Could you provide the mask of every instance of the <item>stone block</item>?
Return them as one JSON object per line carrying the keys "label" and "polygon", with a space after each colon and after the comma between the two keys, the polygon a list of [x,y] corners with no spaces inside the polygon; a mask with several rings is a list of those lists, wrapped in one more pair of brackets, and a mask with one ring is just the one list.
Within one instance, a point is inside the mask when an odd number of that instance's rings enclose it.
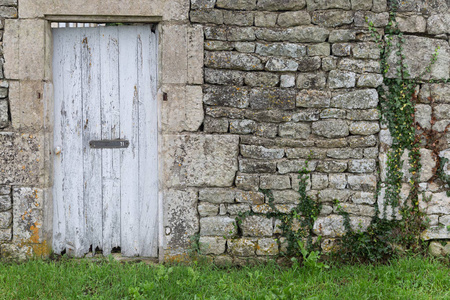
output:
{"label": "stone block", "polygon": [[208,105],[221,106],[225,106],[243,108],[248,107],[249,103],[250,94],[249,96],[250,89],[234,86],[205,86],[204,91],[203,102]]}
{"label": "stone block", "polygon": [[450,14],[446,13],[448,14],[438,14],[432,15],[428,18],[426,28],[427,26],[427,33],[437,35],[449,33],[450,31]]}
{"label": "stone block", "polygon": [[272,192],[275,205],[276,204],[298,204],[299,202],[300,196],[298,192],[293,190],[275,190],[273,191]]}
{"label": "stone block", "polygon": [[289,43],[258,43],[256,46],[255,53],[265,56],[284,56],[292,58],[297,58],[302,57],[306,55],[306,46],[297,44]]}
{"label": "stone block", "polygon": [[318,139],[314,141],[315,146],[321,148],[340,148],[347,147],[349,143],[348,143],[347,139],[343,138],[338,138],[340,139]]}
{"label": "stone block", "polygon": [[375,175],[349,175],[347,178],[349,188],[353,190],[368,192],[374,192],[376,189],[377,183],[377,179]]}
{"label": "stone block", "polygon": [[349,135],[349,128],[346,121],[341,120],[326,120],[322,121],[318,121],[312,124],[312,133],[321,136],[325,137],[330,138],[344,137]]}
{"label": "stone block", "polygon": [[[296,122],[305,121],[315,121],[319,120],[319,114],[320,110],[318,109],[304,109],[293,114],[292,117],[292,121]],[[310,141],[311,145],[312,144],[314,143]]]}
{"label": "stone block", "polygon": [[389,19],[389,13],[387,12],[376,13],[367,11],[357,11],[355,14],[354,18],[354,22],[355,26],[364,27],[369,27],[369,24],[372,24],[373,27],[384,27],[388,25]]}
{"label": "stone block", "polygon": [[230,69],[251,71],[252,70],[263,70],[264,67],[259,58],[253,55],[249,54],[240,53],[232,52],[205,52],[205,66],[208,67],[220,69]]}
{"label": "stone block", "polygon": [[268,237],[272,236],[273,232],[273,220],[264,216],[259,216],[253,215],[255,216],[249,216],[242,220],[242,223],[239,225],[242,230],[243,236],[258,237]]}
{"label": "stone block", "polygon": [[434,174],[433,170],[436,168],[436,162],[434,158],[433,159],[433,154],[432,150],[422,148],[418,151],[420,151],[420,161],[421,167],[420,172],[420,176],[419,178],[420,182],[426,182],[432,178]]}
{"label": "stone block", "polygon": [[376,161],[373,159],[360,159],[356,160],[349,160],[348,165],[348,171],[354,173],[366,173],[375,172],[376,170]]}
{"label": "stone block", "polygon": [[44,91],[44,83],[41,81],[27,81],[16,82],[18,81],[11,82],[10,87],[10,103],[12,124],[13,128],[23,130],[28,130],[32,132],[36,130],[40,130],[43,126],[44,122],[44,101],[43,97]]}
{"label": "stone block", "polygon": [[282,27],[290,27],[302,25],[309,25],[311,22],[311,17],[308,12],[304,11],[295,11],[293,12],[286,12],[279,14],[277,21],[277,24]]}
{"label": "stone block", "polygon": [[256,0],[217,0],[216,5],[219,8],[229,9],[240,10],[254,10],[256,7]]}
{"label": "stone block", "polygon": [[259,192],[253,191],[238,191],[236,194],[236,202],[241,203],[247,203],[256,205],[264,203],[265,198],[263,193],[258,191]]}
{"label": "stone block", "polygon": [[203,84],[203,56],[204,48],[203,49],[204,42],[204,34],[202,26],[192,26],[188,28],[187,53],[187,57],[189,62],[187,65],[187,84]]}
{"label": "stone block", "polygon": [[44,191],[42,189],[25,187],[18,187],[13,189],[13,201],[14,205],[13,210],[13,226],[14,230],[13,235],[13,239],[16,244],[36,243],[40,243],[43,239],[42,235],[43,215]]}
{"label": "stone block", "polygon": [[[325,217],[318,217],[314,224],[313,230],[316,235],[335,237],[343,236],[346,232],[344,225],[344,221],[342,216],[338,215],[332,215]],[[350,224],[353,230],[358,231],[365,231],[370,224],[371,218],[367,217],[350,217]]]}
{"label": "stone block", "polygon": [[324,159],[326,156],[327,151],[325,149],[321,149],[301,148],[295,148],[291,149],[286,149],[286,156],[289,158],[301,158],[320,159]]}
{"label": "stone block", "polygon": [[284,149],[272,149],[261,146],[249,145],[240,145],[240,151],[242,156],[247,158],[268,159],[279,159],[283,157],[284,157]]}
{"label": "stone block", "polygon": [[314,171],[315,170],[317,165],[317,161],[309,161],[307,166],[305,160],[284,160],[286,161],[278,162],[277,164],[277,168],[279,173],[282,174],[292,173],[297,172],[306,168],[310,171]]}
{"label": "stone block", "polygon": [[245,79],[244,73],[240,71],[230,70],[225,70],[205,68],[205,83],[217,84],[222,85],[228,85],[239,86],[244,84],[244,77]]}
{"label": "stone block", "polygon": [[331,173],[341,173],[347,170],[347,162],[343,161],[336,161],[326,160],[324,161],[320,161],[317,166],[316,170],[320,172]]}
{"label": "stone block", "polygon": [[258,87],[274,87],[278,85],[280,78],[279,80],[279,75],[273,74],[274,73],[260,72],[250,72],[252,73],[247,73],[245,76],[245,84],[249,86]]}
{"label": "stone block", "polygon": [[217,0],[191,0],[191,10],[210,9],[214,8],[216,1]]}
{"label": "stone block", "polygon": [[349,190],[345,189],[338,190],[332,189],[325,189],[320,191],[319,190],[318,197],[319,201],[322,202],[331,202],[333,203],[337,201],[341,203],[346,202],[348,201],[351,196],[353,192]]}
{"label": "stone block", "polygon": [[259,187],[262,189],[274,189],[278,190],[290,189],[291,187],[290,177],[287,175],[261,175],[260,179],[260,183]]}
{"label": "stone block", "polygon": [[430,254],[436,257],[444,257],[450,255],[450,242],[445,242],[443,243],[439,241],[431,241],[428,250]]}
{"label": "stone block", "polygon": [[336,9],[340,9],[349,10],[351,9],[351,5],[350,0],[307,0],[307,10],[311,11],[314,10]]}
{"label": "stone block", "polygon": [[335,29],[337,30],[332,30],[330,34],[328,42],[332,43],[345,42],[352,41],[356,40],[356,31],[348,29]]}
{"label": "stone block", "polygon": [[227,40],[230,41],[253,41],[256,39],[254,29],[251,27],[229,27],[227,31]]}
{"label": "stone block", "polygon": [[239,238],[241,239],[237,239],[227,240],[227,251],[230,255],[237,256],[253,256],[255,255],[256,245],[256,240],[252,239],[244,238]]}
{"label": "stone block", "polygon": [[243,190],[251,190],[256,191],[258,190],[259,182],[259,175],[247,174],[239,174],[236,176],[235,183],[236,187]]}
{"label": "stone block", "polygon": [[[421,77],[422,80],[448,78],[450,69],[450,45],[445,41],[423,37],[413,36],[405,36],[402,46],[405,57],[404,63],[406,64],[408,72],[412,78]],[[389,56],[387,62],[391,66],[398,66],[398,57],[396,54],[398,47],[398,39],[394,38],[392,42],[392,52]],[[437,59],[435,63],[431,67],[431,73],[425,72],[426,68],[430,65],[432,57],[436,51],[438,52]],[[396,77],[395,67],[391,67],[387,75],[388,77],[392,78]]]}
{"label": "stone block", "polygon": [[254,21],[254,16],[253,12],[249,12],[229,11],[223,11],[223,23],[228,25],[247,26],[252,26]]}
{"label": "stone block", "polygon": [[314,173],[312,174],[311,175],[311,188],[317,190],[321,190],[327,188],[329,183],[327,174],[320,174]]}
{"label": "stone block", "polygon": [[11,197],[10,195],[1,195],[0,198],[0,211],[6,211],[12,208],[12,204]]}
{"label": "stone block", "polygon": [[9,227],[11,225],[12,221],[12,211],[3,211],[5,212],[0,212],[0,227],[1,229],[5,229]]}
{"label": "stone block", "polygon": [[234,45],[235,50],[239,52],[247,53],[251,53],[255,52],[256,47],[255,43],[251,42],[235,42]]}
{"label": "stone block", "polygon": [[338,65],[338,69],[346,71],[349,71],[359,73],[380,73],[380,66],[378,60],[365,60],[349,58],[344,58],[339,61]]}
{"label": "stone block", "polygon": [[436,119],[440,120],[445,119],[450,119],[450,104],[439,104],[434,107],[434,114],[436,118]]}
{"label": "stone block", "polygon": [[373,12],[379,12],[377,13],[384,12],[387,10],[387,0],[373,0],[373,4],[372,9]]}
{"label": "stone block", "polygon": [[12,228],[8,228],[10,229],[0,229],[0,244],[11,241],[12,235]]}
{"label": "stone block", "polygon": [[201,189],[199,192],[199,200],[217,204],[228,203],[233,203],[235,199],[235,191],[232,189],[208,188],[210,189]]}
{"label": "stone block", "polygon": [[399,15],[396,17],[396,21],[398,24],[398,28],[401,32],[416,33],[424,33],[426,30],[427,25],[427,21],[423,16],[417,15]]}
{"label": "stone block", "polygon": [[329,74],[328,81],[329,87],[333,89],[340,88],[351,88],[355,86],[356,78],[356,74],[352,72],[344,72],[336,70],[332,70]]}
{"label": "stone block", "polygon": [[352,47],[353,44],[347,43],[336,43],[332,45],[332,51],[333,55],[341,57],[350,56]]}
{"label": "stone block", "polygon": [[256,253],[257,255],[266,256],[273,256],[278,254],[279,252],[278,248],[278,244],[276,240],[272,238],[265,238],[263,239],[259,239],[258,242]]}
{"label": "stone block", "polygon": [[352,122],[349,129],[351,134],[358,135],[371,135],[379,132],[380,131],[380,127],[378,122],[366,122],[362,121],[364,122]]}
{"label": "stone block", "polygon": [[430,240],[438,239],[441,240],[450,239],[450,232],[446,227],[438,226],[432,226],[424,231],[421,236],[425,241]]}
{"label": "stone block", "polygon": [[[232,42],[218,41],[213,40],[209,40],[204,43],[204,48],[205,50],[216,51],[224,51],[233,50],[234,48],[233,44]],[[226,35],[225,38],[226,40]]]}
{"label": "stone block", "polygon": [[338,212],[343,211],[347,213],[352,215],[363,216],[374,217],[376,212],[374,207],[372,206],[347,203],[343,203],[335,207],[334,210],[335,213],[340,213]]}
{"label": "stone block", "polygon": [[297,60],[297,61],[299,64],[298,71],[303,72],[311,72],[320,69],[321,63],[321,58],[319,57],[305,57]]}
{"label": "stone block", "polygon": [[204,26],[204,31],[205,39],[208,40],[213,40],[226,41],[227,39],[227,27],[225,26]]}
{"label": "stone block", "polygon": [[367,204],[372,205],[374,204],[376,200],[375,195],[374,193],[366,192],[354,192],[351,197],[351,201],[356,204]]}
{"label": "stone block", "polygon": [[357,43],[353,45],[352,49],[353,57],[363,59],[379,59],[380,57],[380,51],[377,44],[373,42],[364,42],[362,43]]}
{"label": "stone block", "polygon": [[280,87],[283,88],[288,88],[295,87],[295,82],[296,78],[295,75],[287,74],[285,74],[280,76]]}
{"label": "stone block", "polygon": [[364,150],[360,149],[342,148],[339,148],[335,149],[329,149],[327,152],[327,157],[337,159],[341,159],[358,158],[362,158],[363,156],[363,151]]}
{"label": "stone block", "polygon": [[227,119],[218,119],[214,118],[206,117],[204,121],[204,132],[209,133],[228,133],[229,123]]}
{"label": "stone block", "polygon": [[373,5],[372,0],[351,0],[352,10],[371,10]]}
{"label": "stone block", "polygon": [[166,172],[165,181],[168,187],[179,186],[210,186],[215,187],[230,186],[233,184],[235,175],[237,168],[238,145],[239,137],[231,135],[226,136],[202,135],[164,135],[163,149],[164,149],[163,161]]}
{"label": "stone block", "polygon": [[229,237],[234,236],[237,232],[237,227],[235,219],[230,217],[222,216],[218,216],[214,217],[206,217],[200,219],[200,236],[212,236]]}
{"label": "stone block", "polygon": [[275,2],[272,0],[259,0],[257,6],[258,10],[278,11],[278,10],[282,11],[289,10],[299,10],[303,9],[306,5],[306,1],[304,0],[282,0]]}
{"label": "stone block", "polygon": [[298,64],[295,60],[282,58],[270,58],[267,62],[265,66],[265,69],[269,71],[280,72],[292,71],[296,71],[299,65]]}
{"label": "stone block", "polygon": [[[188,27],[185,25],[174,24],[172,25],[164,25],[162,28],[162,33],[164,37],[162,41],[162,83],[169,84],[179,84],[186,83],[188,78],[188,43],[189,39],[188,32]],[[175,39],[178,43],[172,43]],[[192,51],[196,51],[194,47]],[[196,70],[192,69],[191,72]]]}
{"label": "stone block", "polygon": [[359,76],[357,84],[358,87],[362,87],[375,88],[380,87],[383,82],[383,76],[380,74],[364,74],[360,76]]}
{"label": "stone block", "polygon": [[345,174],[329,174],[329,186],[331,189],[335,189],[342,190],[346,188],[347,184],[347,178]]}
{"label": "stone block", "polygon": [[205,255],[210,254],[219,255],[225,252],[226,246],[226,241],[227,240],[222,237],[211,237],[202,236],[199,240],[200,252]]}
{"label": "stone block", "polygon": [[219,206],[208,202],[200,202],[198,205],[198,212],[201,217],[211,216],[215,216],[218,214],[219,210]]}
{"label": "stone block", "polygon": [[275,173],[277,168],[277,164],[276,161],[269,161],[250,159],[239,159],[239,171],[243,173]]}
{"label": "stone block", "polygon": [[257,123],[251,120],[231,120],[230,123],[230,133],[237,134],[249,134],[254,133],[257,129]]}
{"label": "stone block", "polygon": [[251,90],[250,97],[250,107],[253,109],[278,109],[287,110],[295,108],[296,98],[296,91],[292,89],[270,88],[256,88]]}
{"label": "stone block", "polygon": [[281,124],[279,127],[278,135],[282,137],[296,138],[301,139],[306,139],[310,136],[311,130],[311,128],[309,124],[305,123],[284,123],[286,124]]}
{"label": "stone block", "polygon": [[354,19],[354,11],[330,10],[325,11],[316,11],[312,13],[312,20],[311,18],[312,23],[320,26],[327,27],[336,27],[344,25],[352,24]]}
{"label": "stone block", "polygon": [[361,110],[353,110],[347,111],[347,119],[352,120],[361,120],[376,121],[380,119],[380,113],[378,109],[374,108],[373,109]]}
{"label": "stone block", "polygon": [[167,246],[173,249],[186,249],[190,247],[191,237],[192,236],[198,233],[199,227],[199,218],[197,210],[198,197],[196,191],[189,189],[184,191],[178,190],[166,190],[164,193],[164,202],[165,218],[164,225],[171,228],[170,234],[166,236]]}
{"label": "stone block", "polygon": [[335,57],[327,57],[322,59],[322,70],[325,71],[330,71],[336,69],[337,63],[337,58]]}
{"label": "stone block", "polygon": [[230,204],[228,205],[227,206],[227,213],[231,215],[232,216],[234,215],[238,215],[242,213],[249,212],[251,209],[249,204]]}
{"label": "stone block", "polygon": [[299,107],[303,107],[320,108],[329,107],[331,98],[331,93],[329,92],[317,90],[303,90],[298,93],[297,96],[296,106]]}
{"label": "stone block", "polygon": [[378,92],[374,89],[367,89],[365,90],[359,90],[347,93],[334,96],[331,100],[331,107],[339,108],[352,109],[361,109],[376,108],[378,104]]}
{"label": "stone block", "polygon": [[255,26],[260,27],[274,27],[276,24],[278,16],[278,14],[274,13],[260,12],[256,12],[255,14],[255,18],[254,23],[255,21]]}
{"label": "stone block", "polygon": [[299,73],[297,77],[297,88],[302,89],[309,89],[316,90],[325,88],[327,81],[327,77],[326,73],[322,72],[316,72],[312,73]]}
{"label": "stone block", "polygon": [[450,84],[440,83],[436,83],[434,84],[423,84],[421,89],[419,93],[419,99],[421,103],[428,103],[430,102],[429,97],[431,97],[435,103],[445,103],[450,104]]}
{"label": "stone block", "polygon": [[202,23],[223,24],[224,18],[223,13],[221,10],[211,9],[207,9],[203,10],[199,10],[195,11],[195,10],[190,12],[190,18],[191,22],[196,23]]}
{"label": "stone block", "polygon": [[6,100],[0,100],[0,128],[4,128],[8,126],[9,124],[9,114],[8,101]]}
{"label": "stone block", "polygon": [[0,184],[27,185],[39,185],[43,183],[44,177],[44,142],[42,134],[35,135],[33,134],[1,132],[0,135],[0,143],[3,147],[0,153]]}

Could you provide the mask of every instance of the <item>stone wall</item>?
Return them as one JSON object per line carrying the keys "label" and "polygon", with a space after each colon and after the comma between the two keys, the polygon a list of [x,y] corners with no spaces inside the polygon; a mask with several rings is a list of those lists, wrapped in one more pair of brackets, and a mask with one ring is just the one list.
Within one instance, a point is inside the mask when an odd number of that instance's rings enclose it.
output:
{"label": "stone wall", "polygon": [[[353,228],[364,231],[376,213],[377,208],[389,218],[389,208],[384,210],[384,187],[387,152],[391,143],[389,131],[380,122],[378,87],[384,82],[380,69],[380,51],[369,31],[368,22],[372,22],[376,31],[382,35],[389,20],[389,12],[386,0],[341,0],[329,1],[297,0],[270,1],[262,0],[191,0],[190,20],[203,26],[205,36],[203,101],[205,116],[202,129],[204,133],[222,136],[239,136],[238,170],[233,182],[199,190],[200,246],[203,253],[216,255],[216,260],[239,261],[244,257],[264,258],[284,250],[278,221],[260,216],[249,216],[241,224],[236,224],[236,215],[250,211],[256,213],[271,211],[267,199],[259,190],[268,189],[272,191],[276,208],[287,213],[298,203],[298,173],[305,165],[305,160],[309,157],[309,172],[308,195],[324,204],[314,226],[314,234],[322,237],[322,248],[326,250],[335,238],[345,234],[342,216],[338,214],[337,199],[342,209],[349,214]],[[449,79],[448,8],[446,1],[402,1],[397,18],[400,30],[406,32],[405,52],[412,77],[422,74],[437,46],[440,46],[437,64],[432,67],[431,78]],[[429,214],[431,229],[424,234],[425,239],[449,239],[450,234],[447,228],[450,212],[450,199],[444,192],[449,187],[435,182],[436,161],[435,148],[430,149],[424,140],[421,151],[423,168],[420,177],[420,188],[433,198],[430,202],[421,201],[421,208]],[[424,128],[432,128],[443,135],[439,150],[442,156],[448,155],[450,138],[445,129],[450,121],[447,90],[450,84],[420,84],[416,120]],[[408,168],[405,163],[402,194],[408,195]],[[434,95],[434,102],[428,99],[430,89]],[[381,191],[377,197],[377,183],[380,183]],[[390,59],[395,64],[395,55]]]}

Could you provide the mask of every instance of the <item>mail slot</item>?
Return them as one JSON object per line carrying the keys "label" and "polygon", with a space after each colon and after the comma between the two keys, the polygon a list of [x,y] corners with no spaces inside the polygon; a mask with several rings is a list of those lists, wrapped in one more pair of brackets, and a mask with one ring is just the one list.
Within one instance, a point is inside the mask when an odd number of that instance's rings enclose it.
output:
{"label": "mail slot", "polygon": [[93,140],[89,142],[90,147],[93,148],[127,148],[129,145],[130,144],[128,140]]}

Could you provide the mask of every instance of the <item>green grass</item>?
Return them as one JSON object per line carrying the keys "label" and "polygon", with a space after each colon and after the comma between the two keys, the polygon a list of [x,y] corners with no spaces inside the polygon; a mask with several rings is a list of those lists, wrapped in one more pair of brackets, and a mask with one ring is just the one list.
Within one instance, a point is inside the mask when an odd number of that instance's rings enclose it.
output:
{"label": "green grass", "polygon": [[332,265],[330,269],[315,269],[300,267],[281,267],[273,263],[258,266],[237,268],[219,268],[205,264],[193,264],[189,266],[176,265],[172,266],[150,266],[143,263],[120,263],[111,259],[98,261],[64,259],[58,262],[52,261],[33,260],[23,263],[0,263],[0,299],[7,299],[230,299],[450,299],[450,271],[448,264],[431,258],[404,258],[385,265]]}

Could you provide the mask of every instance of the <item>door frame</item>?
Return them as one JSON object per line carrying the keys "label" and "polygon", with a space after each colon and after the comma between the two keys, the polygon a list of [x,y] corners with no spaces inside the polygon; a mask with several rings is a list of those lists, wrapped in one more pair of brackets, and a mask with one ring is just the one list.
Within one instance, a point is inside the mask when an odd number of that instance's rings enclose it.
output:
{"label": "door frame", "polygon": [[44,135],[45,153],[47,153],[45,164],[48,171],[46,178],[47,184],[45,184],[51,188],[46,192],[44,210],[44,222],[43,227],[46,232],[46,238],[47,244],[52,245],[53,235],[53,183],[54,169],[53,165],[54,157],[54,112],[53,77],[52,61],[53,57],[53,43],[51,23],[57,22],[60,23],[127,23],[146,24],[156,26],[158,46],[157,59],[157,76],[156,80],[157,92],[157,122],[158,164],[158,210],[157,214],[158,222],[158,257],[160,261],[164,260],[165,237],[164,232],[164,216],[162,170],[161,151],[162,153],[162,137],[161,120],[162,94],[160,90],[161,82],[161,31],[161,25],[162,17],[156,16],[93,16],[71,15],[45,15],[46,57],[46,72],[48,72],[50,80],[45,84],[44,91],[44,108],[45,106],[44,128],[47,128]]}

